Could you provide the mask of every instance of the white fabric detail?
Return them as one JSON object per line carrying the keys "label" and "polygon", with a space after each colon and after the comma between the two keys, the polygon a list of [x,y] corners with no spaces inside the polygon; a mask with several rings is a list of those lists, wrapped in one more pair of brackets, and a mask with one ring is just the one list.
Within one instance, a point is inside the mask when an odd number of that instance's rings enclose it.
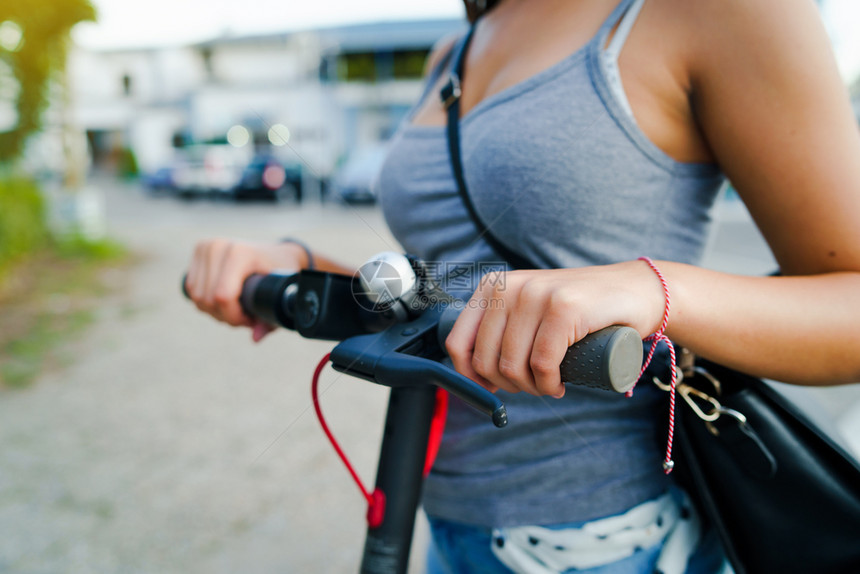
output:
{"label": "white fabric detail", "polygon": [[682,513],[682,517],[668,535],[661,550],[656,566],[656,570],[665,574],[682,573],[686,571],[688,560],[698,544],[702,535],[702,526],[700,518],[687,494],[679,491],[680,498],[680,506],[687,511]]}
{"label": "white fabric detail", "polygon": [[637,506],[623,514],[593,521],[576,528],[556,530],[538,526],[528,526],[494,529],[492,533],[492,549],[497,558],[517,574],[556,574],[572,568],[585,569],[612,563],[632,555],[638,549],[650,548],[666,539],[658,561],[658,568],[666,574],[683,574],[688,559],[698,542],[701,530],[700,522],[686,496],[678,493],[668,493],[656,499]]}
{"label": "white fabric detail", "polygon": [[607,77],[610,88],[621,106],[628,115],[633,118],[633,112],[625,93],[618,65],[618,58],[645,0],[634,0],[619,24],[609,44],[603,52],[601,58]]}

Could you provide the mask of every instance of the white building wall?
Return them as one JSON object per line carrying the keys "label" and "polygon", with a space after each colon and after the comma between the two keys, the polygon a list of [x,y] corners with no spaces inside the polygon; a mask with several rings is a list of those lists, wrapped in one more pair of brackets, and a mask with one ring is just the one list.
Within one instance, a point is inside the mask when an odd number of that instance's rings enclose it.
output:
{"label": "white building wall", "polygon": [[143,173],[151,173],[164,166],[168,165],[174,158],[174,150],[171,144],[174,135],[182,130],[186,123],[185,113],[179,109],[164,108],[148,110],[140,114],[135,115],[130,122],[127,134],[129,145],[135,152],[139,167]]}
{"label": "white building wall", "polygon": [[[423,88],[421,81],[394,81],[368,84],[319,81],[319,67],[324,54],[337,53],[338,48],[325,33],[312,31],[259,38],[215,40],[198,46],[104,52],[73,51],[69,64],[74,122],[83,129],[118,133],[133,150],[143,171],[152,171],[170,162],[174,134],[189,133],[196,142],[224,138],[229,127],[238,124],[257,130],[276,124],[286,125],[291,135],[288,145],[272,149],[286,161],[298,159],[317,175],[326,178],[351,151],[374,144],[391,130],[392,113],[414,103]],[[123,76],[130,79],[128,94],[124,91]]]}
{"label": "white building wall", "polygon": [[[150,103],[175,101],[181,99],[204,81],[206,73],[200,55],[190,48],[172,48],[168,49],[110,52],[89,52],[75,49],[70,56],[69,67],[70,86],[76,100],[89,105],[128,100],[137,105]],[[129,94],[124,93],[123,79],[126,75],[129,79]]]}
{"label": "white building wall", "polygon": [[302,68],[298,60],[285,44],[271,46],[242,45],[219,48],[211,55],[213,79],[220,84],[237,85],[282,86],[301,81]]}

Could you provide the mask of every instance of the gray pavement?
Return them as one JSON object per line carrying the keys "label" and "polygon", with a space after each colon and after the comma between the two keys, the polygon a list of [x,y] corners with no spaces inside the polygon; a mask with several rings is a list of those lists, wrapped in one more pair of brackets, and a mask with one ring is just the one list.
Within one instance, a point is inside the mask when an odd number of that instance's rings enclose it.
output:
{"label": "gray pavement", "polygon": [[[311,408],[309,378],[317,362],[332,346],[279,331],[255,347],[246,332],[223,326],[197,312],[179,293],[179,280],[195,241],[203,237],[223,235],[265,240],[291,234],[300,235],[349,262],[360,264],[370,254],[395,247],[376,210],[258,203],[189,202],[147,197],[134,187],[106,185],[105,192],[110,233],[140,253],[143,261],[126,275],[107,278],[126,285],[125,294],[104,300],[97,325],[67,351],[75,356],[74,366],[45,376],[29,390],[0,392],[0,572],[41,573],[302,573],[354,571],[363,541],[363,499],[323,437]],[[386,398],[384,390],[328,371],[322,377],[324,411],[364,478],[372,484]]]}
{"label": "gray pavement", "polygon": [[[202,315],[178,295],[179,279],[195,241],[203,237],[221,235],[264,240],[295,234],[357,266],[371,254],[396,247],[376,209],[311,205],[238,204],[148,197],[133,187],[103,182],[110,233],[143,255],[141,263],[125,274],[105,278],[124,286],[121,294],[105,299],[95,326],[67,349],[76,357],[71,367],[44,375],[31,389],[0,392],[0,573],[331,573],[355,572],[363,540],[364,502],[317,427],[309,395],[309,379],[316,362],[332,346],[279,331],[255,347],[246,332],[225,327]],[[386,390],[327,371],[322,380],[324,411],[365,481],[372,483],[386,399]],[[707,263],[715,268],[762,274],[770,269],[767,253],[742,211],[728,205]],[[860,438],[860,386],[818,392],[832,416],[846,429]],[[418,573],[427,528],[420,518],[412,571]]]}

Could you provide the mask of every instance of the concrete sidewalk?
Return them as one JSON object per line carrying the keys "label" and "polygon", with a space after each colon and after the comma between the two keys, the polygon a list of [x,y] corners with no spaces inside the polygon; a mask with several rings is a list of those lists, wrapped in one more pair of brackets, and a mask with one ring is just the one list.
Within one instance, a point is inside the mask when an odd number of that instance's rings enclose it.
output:
{"label": "concrete sidewalk", "polygon": [[[305,573],[354,571],[363,545],[365,507],[361,495],[333,453],[313,415],[309,387],[315,363],[332,347],[330,343],[304,340],[288,332],[274,333],[259,345],[251,345],[248,332],[220,325],[198,312],[179,292],[180,278],[197,239],[223,235],[263,240],[297,234],[348,262],[359,264],[370,254],[396,247],[376,210],[312,205],[183,201],[145,196],[139,189],[107,183],[104,188],[110,233],[143,255],[143,261],[127,275],[108,279],[126,285],[124,294],[105,300],[94,328],[67,349],[76,358],[72,367],[46,375],[29,390],[0,392],[0,573]],[[326,370],[322,382],[324,409],[334,430],[365,480],[372,484],[386,400],[385,390]]]}

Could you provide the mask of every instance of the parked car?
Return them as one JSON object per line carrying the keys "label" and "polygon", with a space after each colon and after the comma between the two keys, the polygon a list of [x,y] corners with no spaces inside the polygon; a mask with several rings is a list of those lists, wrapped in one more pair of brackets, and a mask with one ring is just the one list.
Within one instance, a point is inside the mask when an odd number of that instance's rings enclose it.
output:
{"label": "parked car", "polygon": [[152,193],[167,192],[173,191],[175,187],[173,176],[174,166],[163,166],[155,171],[142,176],[141,180],[145,188]]}
{"label": "parked car", "polygon": [[236,199],[248,199],[259,198],[276,200],[295,199],[301,202],[302,180],[302,170],[300,165],[296,164],[287,165],[271,155],[261,154],[254,157],[251,161],[243,170],[239,181],[233,190],[233,194]]}
{"label": "parked car", "polygon": [[179,194],[186,197],[204,194],[227,195],[231,194],[241,178],[243,169],[250,159],[250,152],[227,144],[193,144],[178,150],[178,156],[172,175],[174,187]]}
{"label": "parked car", "polygon": [[351,156],[336,174],[333,181],[334,195],[347,203],[375,203],[377,199],[374,184],[387,154],[387,147],[381,145],[371,147],[357,152]]}

